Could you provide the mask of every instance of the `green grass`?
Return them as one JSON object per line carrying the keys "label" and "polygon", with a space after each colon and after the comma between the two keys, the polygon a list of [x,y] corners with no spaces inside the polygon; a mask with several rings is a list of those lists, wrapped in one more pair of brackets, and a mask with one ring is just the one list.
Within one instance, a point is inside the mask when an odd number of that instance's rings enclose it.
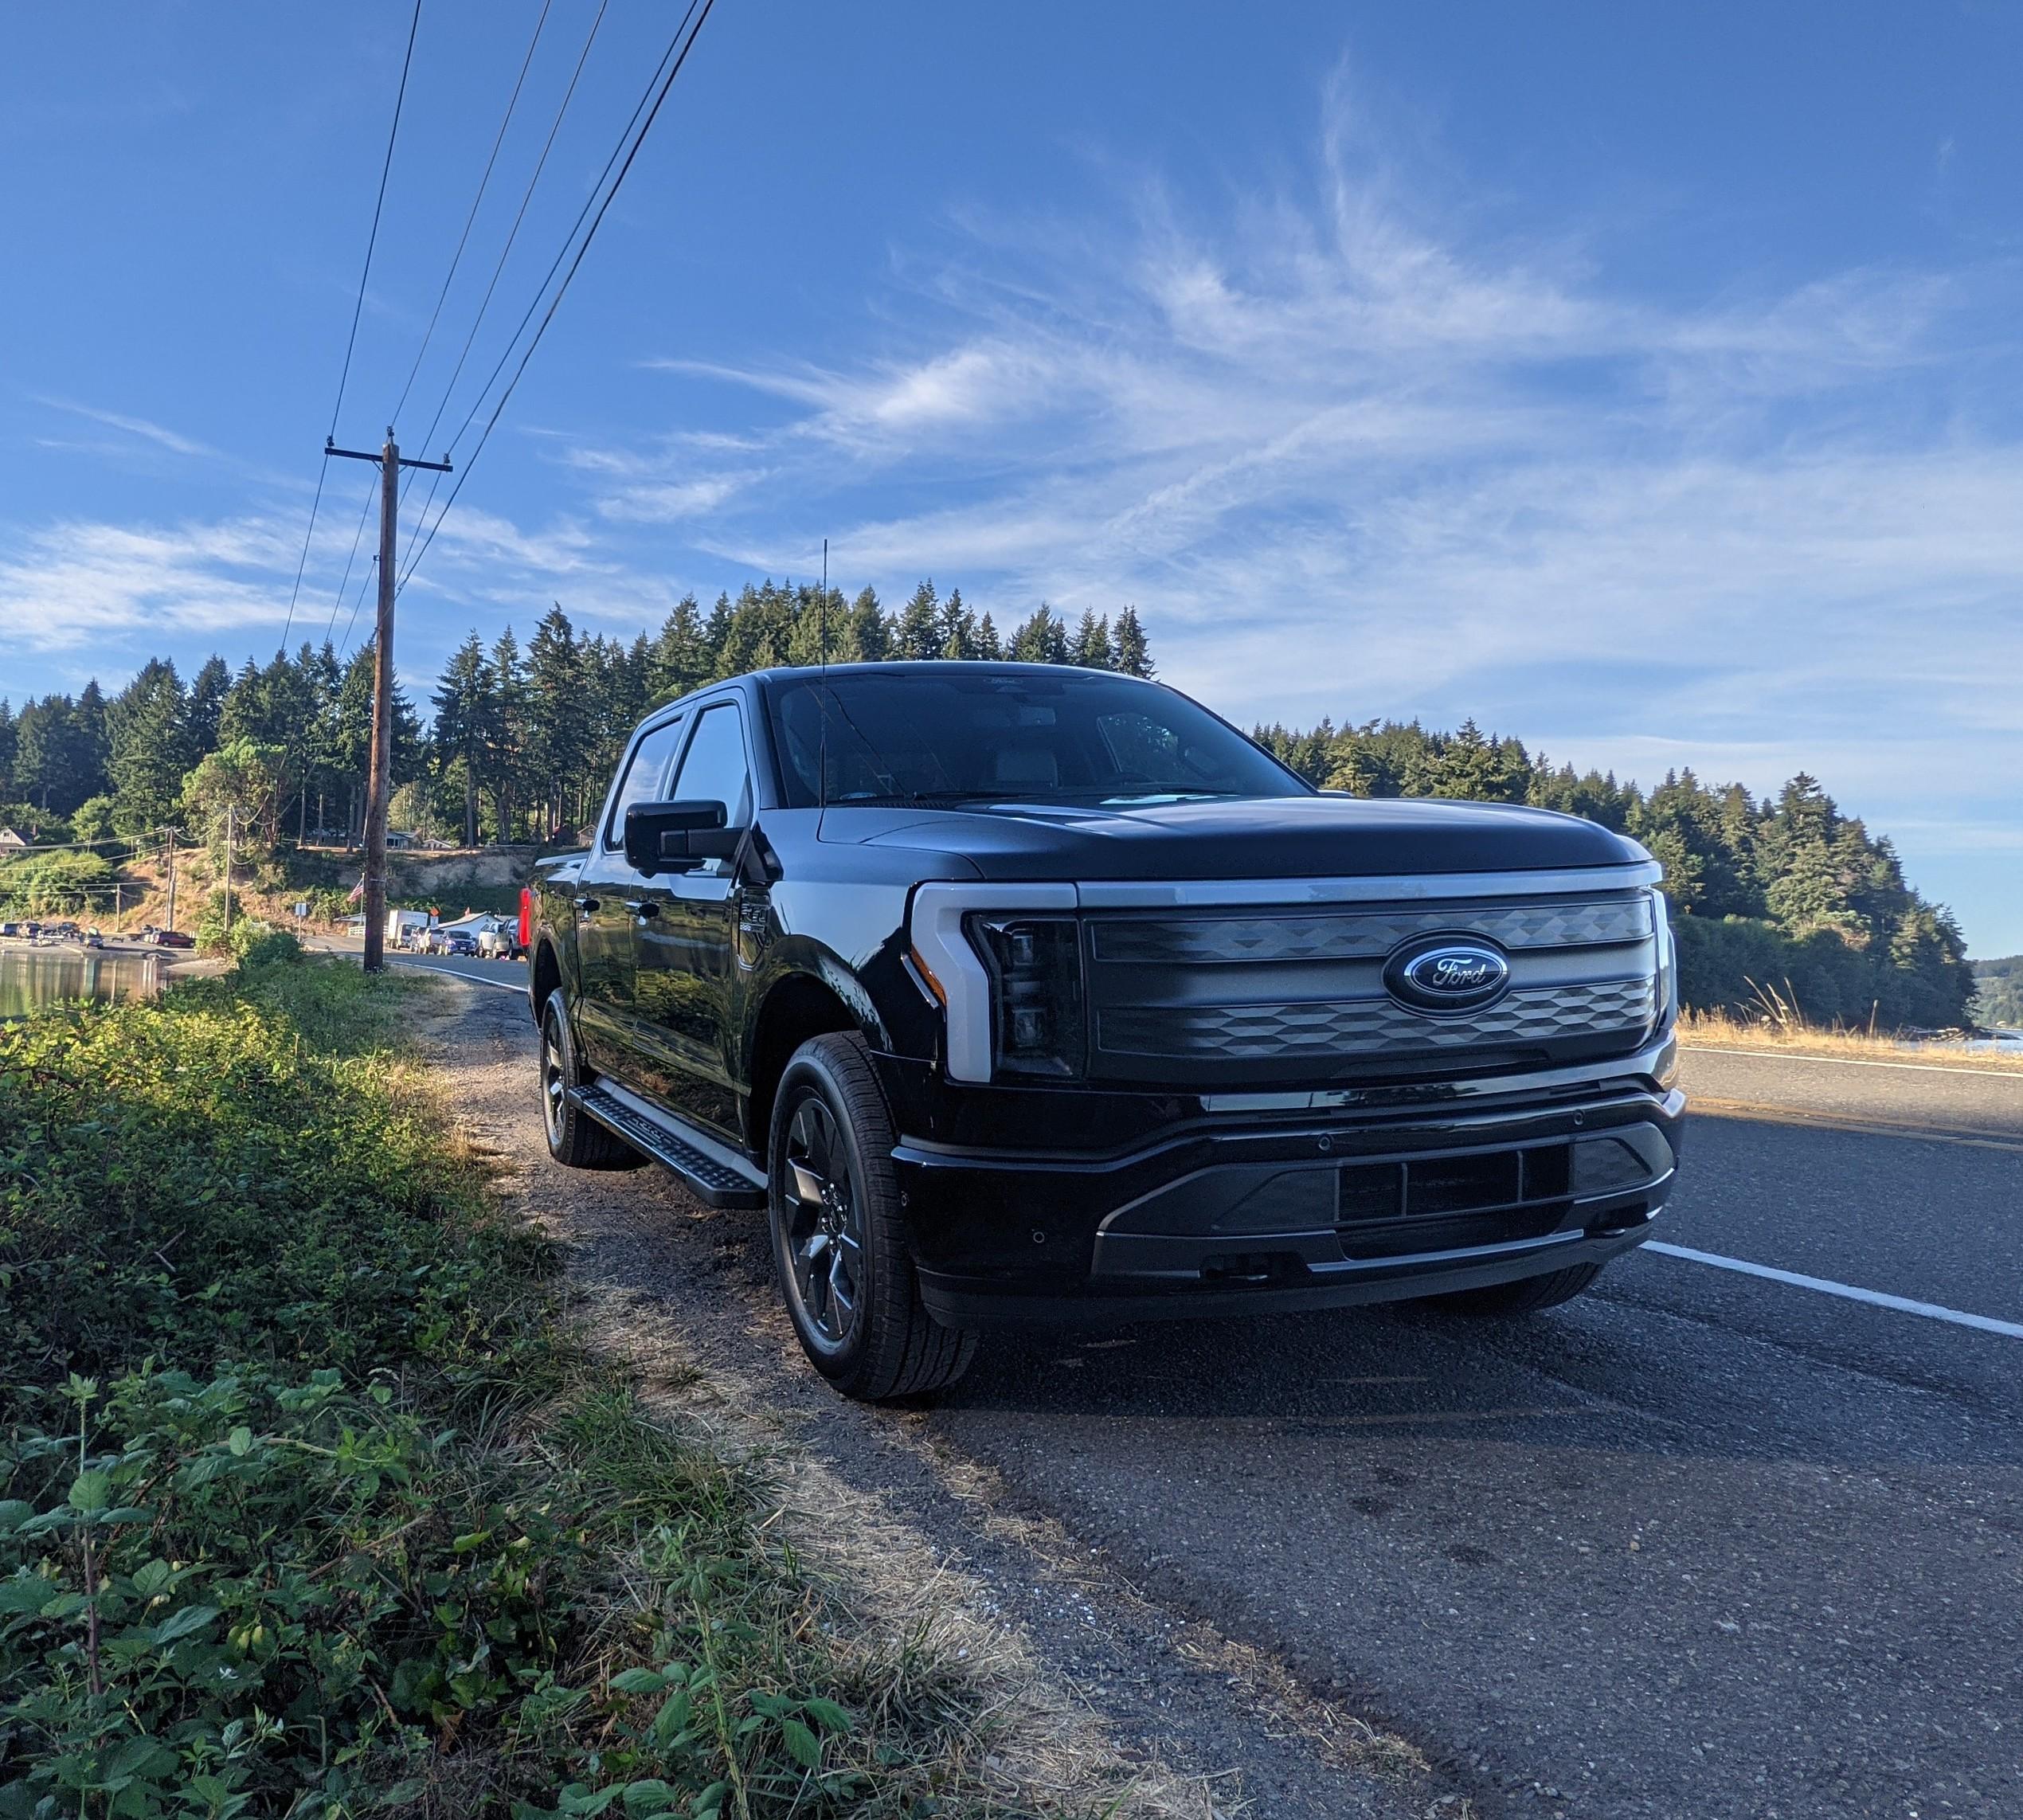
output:
{"label": "green grass", "polygon": [[0,1034],[0,1816],[451,1815],[799,1816],[1030,1811],[985,1787],[988,1691],[858,1632],[846,1607],[769,1528],[765,1475],[692,1444],[648,1416],[629,1379],[590,1359],[566,1313],[553,1247],[500,1213],[426,1079],[394,1042],[427,984],[296,959],[178,986],[157,1004],[53,1011]]}

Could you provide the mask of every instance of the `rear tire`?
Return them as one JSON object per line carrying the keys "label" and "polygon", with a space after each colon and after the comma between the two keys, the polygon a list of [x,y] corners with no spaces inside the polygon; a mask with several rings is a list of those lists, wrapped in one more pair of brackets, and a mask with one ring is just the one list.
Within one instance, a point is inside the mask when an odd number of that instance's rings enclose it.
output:
{"label": "rear tire", "polygon": [[1600,1264],[1586,1263],[1509,1282],[1424,1298],[1427,1305],[1449,1313],[1484,1317],[1510,1317],[1524,1316],[1560,1305],[1585,1291],[1601,1274]]}
{"label": "rear tire", "polygon": [[642,1167],[648,1159],[583,1113],[571,1097],[572,1090],[586,1083],[576,1051],[562,989],[557,988],[544,1004],[540,1027],[540,1078],[545,1132],[551,1156],[568,1167],[598,1169],[626,1169]]}
{"label": "rear tire", "polygon": [[830,1033],[803,1044],[788,1062],[775,1099],[769,1153],[770,1222],[777,1277],[795,1332],[811,1363],[842,1395],[869,1403],[915,1397],[944,1388],[960,1378],[976,1356],[976,1334],[943,1326],[925,1308],[904,1229],[892,1153],[896,1142],[890,1114],[861,1036]]}

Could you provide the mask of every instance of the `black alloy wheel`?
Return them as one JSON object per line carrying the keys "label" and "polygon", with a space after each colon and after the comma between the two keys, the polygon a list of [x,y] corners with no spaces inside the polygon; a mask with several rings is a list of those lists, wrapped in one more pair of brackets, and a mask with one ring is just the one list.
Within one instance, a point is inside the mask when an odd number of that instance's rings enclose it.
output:
{"label": "black alloy wheel", "polygon": [[840,1034],[816,1037],[802,1046],[790,1059],[775,1098],[769,1157],[770,1218],[776,1269],[784,1302],[804,1350],[817,1370],[843,1394],[866,1402],[914,1397],[944,1388],[958,1379],[975,1356],[976,1336],[937,1322],[922,1301],[900,1210],[891,1117],[861,1036]]}
{"label": "black alloy wheel", "polygon": [[646,1158],[584,1114],[571,1097],[573,1090],[585,1084],[562,988],[556,988],[544,1004],[540,1027],[539,1075],[545,1136],[552,1157],[569,1167],[622,1170],[643,1166]]}
{"label": "black alloy wheel", "polygon": [[834,1116],[821,1098],[812,1094],[800,1099],[787,1133],[785,1176],[782,1182],[784,1243],[788,1254],[788,1284],[797,1329],[824,1351],[839,1350],[847,1342],[858,1317],[863,1271],[863,1233],[855,1189]]}

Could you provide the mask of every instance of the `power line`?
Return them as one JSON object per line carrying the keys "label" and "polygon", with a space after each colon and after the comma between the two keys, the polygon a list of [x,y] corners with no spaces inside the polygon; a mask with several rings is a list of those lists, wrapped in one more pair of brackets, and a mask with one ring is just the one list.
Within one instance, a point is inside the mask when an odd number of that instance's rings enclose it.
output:
{"label": "power line", "polygon": [[346,386],[358,329],[401,119],[405,93],[418,25],[421,0],[416,0],[389,135],[365,258],[329,433],[334,438]]}
{"label": "power line", "polygon": [[[608,209],[621,186],[676,78],[685,64],[687,57],[714,6],[714,0],[690,0],[688,12],[685,14],[681,25],[678,26],[671,50],[678,44],[679,49],[659,86],[658,93],[653,96],[652,104],[625,155],[624,161],[597,209],[570,263],[531,339],[529,342],[510,381],[503,392],[487,421],[477,444],[464,462],[449,496],[411,561],[406,564],[404,573],[400,577],[398,585],[402,587],[412,576],[443,522],[455,503],[472,469],[487,443],[503,412],[524,374],[533,354],[553,320],[561,302],[581,264]],[[470,421],[475,417],[475,406],[454,441],[460,440],[464,430],[468,429]],[[694,28],[688,30],[685,41],[682,35],[691,16],[695,18]],[[638,119],[639,109],[636,108],[633,118]],[[568,243],[565,240],[563,249],[565,252]],[[482,391],[479,395],[481,402],[483,394]],[[609,170],[610,165],[608,161],[606,170]],[[508,343],[508,354],[512,345]],[[487,389],[491,382],[488,379]],[[620,146],[624,143],[621,137]],[[699,16],[697,10],[699,2]],[[504,364],[502,356],[501,366]],[[579,223],[582,217],[579,213]]]}
{"label": "power line", "polygon": [[[419,444],[425,449],[430,446],[474,344],[573,96],[608,8],[608,0],[601,0],[522,194],[513,221],[448,381]],[[439,473],[432,477],[428,494],[409,537],[408,548],[410,554],[441,479]],[[403,479],[401,499],[404,505],[413,479],[412,470]]]}
{"label": "power line", "polygon": [[428,349],[457,270],[530,68],[553,0],[543,0],[530,44],[459,240],[421,345],[400,397],[388,421],[397,423]]}
{"label": "power line", "polygon": [[327,644],[333,634],[336,613],[341,609],[342,599],[362,539],[363,528],[377,494],[377,486],[368,487],[354,532],[354,541],[338,588],[335,596],[326,635]]}
{"label": "power line", "polygon": [[[326,447],[334,437],[346,389],[390,168],[418,25],[421,0],[415,0],[414,7],[371,226]],[[319,470],[311,511],[279,647],[284,652],[315,525],[328,459],[327,454]]]}
{"label": "power line", "polygon": [[554,142],[608,7],[608,0],[601,0],[531,174],[525,187],[513,221],[448,384],[419,446],[429,447],[477,335]]}

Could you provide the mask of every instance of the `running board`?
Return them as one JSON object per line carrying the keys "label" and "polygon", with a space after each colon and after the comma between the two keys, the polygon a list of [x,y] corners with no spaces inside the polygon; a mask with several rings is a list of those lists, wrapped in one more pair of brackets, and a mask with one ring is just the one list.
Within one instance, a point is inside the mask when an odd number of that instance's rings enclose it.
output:
{"label": "running board", "polygon": [[673,1173],[695,1196],[713,1208],[763,1209],[769,1204],[766,1183],[757,1170],[720,1143],[699,1133],[687,1135],[664,1115],[650,1110],[624,1090],[596,1082],[572,1090],[571,1098],[581,1112]]}

